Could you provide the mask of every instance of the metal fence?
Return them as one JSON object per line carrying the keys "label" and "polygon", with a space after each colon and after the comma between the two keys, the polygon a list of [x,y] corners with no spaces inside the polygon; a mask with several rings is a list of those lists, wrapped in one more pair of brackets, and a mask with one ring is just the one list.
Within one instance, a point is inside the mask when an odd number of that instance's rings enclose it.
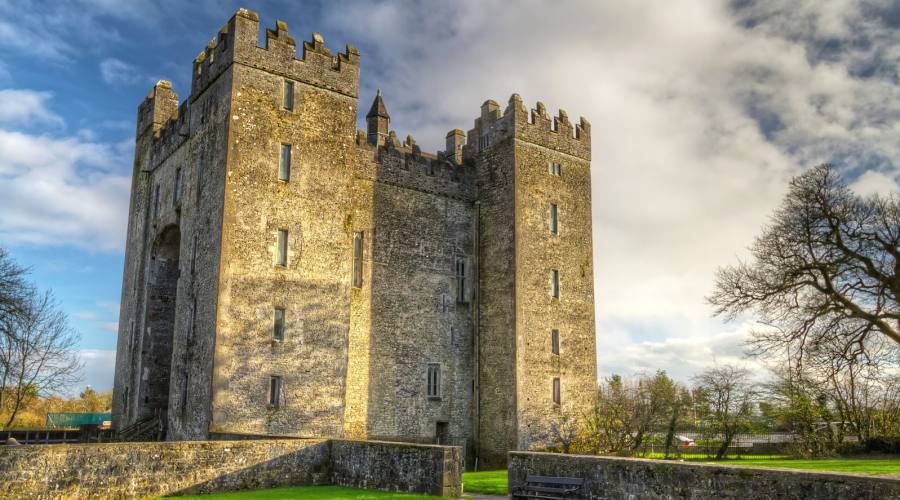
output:
{"label": "metal fence", "polygon": [[[702,430],[683,430],[676,433],[667,450],[666,443],[666,434],[662,433],[653,434],[646,439],[635,456],[648,458],[671,458],[692,460],[715,459],[722,448],[725,438],[723,434]],[[767,433],[740,433],[734,436],[724,451],[723,458],[746,459],[775,459],[784,458],[793,454],[797,444],[794,434],[785,432],[771,432]]]}

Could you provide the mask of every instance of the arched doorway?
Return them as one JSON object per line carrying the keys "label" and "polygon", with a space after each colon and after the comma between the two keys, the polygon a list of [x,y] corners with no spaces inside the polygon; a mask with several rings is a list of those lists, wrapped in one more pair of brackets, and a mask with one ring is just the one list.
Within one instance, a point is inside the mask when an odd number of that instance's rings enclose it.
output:
{"label": "arched doorway", "polygon": [[173,225],[165,228],[158,236],[152,247],[149,268],[148,294],[145,324],[146,328],[141,351],[142,363],[141,383],[143,387],[140,404],[141,410],[139,418],[161,416],[164,423],[169,400],[169,386],[172,358],[175,318],[179,273],[180,229]]}

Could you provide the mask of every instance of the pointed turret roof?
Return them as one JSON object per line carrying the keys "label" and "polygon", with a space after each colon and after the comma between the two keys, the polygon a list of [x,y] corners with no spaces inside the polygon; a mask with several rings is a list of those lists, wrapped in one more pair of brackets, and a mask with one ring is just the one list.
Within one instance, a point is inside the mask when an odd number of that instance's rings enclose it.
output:
{"label": "pointed turret roof", "polygon": [[388,114],[384,103],[381,94],[380,89],[378,89],[375,98],[369,111],[365,118],[378,117],[390,118]]}

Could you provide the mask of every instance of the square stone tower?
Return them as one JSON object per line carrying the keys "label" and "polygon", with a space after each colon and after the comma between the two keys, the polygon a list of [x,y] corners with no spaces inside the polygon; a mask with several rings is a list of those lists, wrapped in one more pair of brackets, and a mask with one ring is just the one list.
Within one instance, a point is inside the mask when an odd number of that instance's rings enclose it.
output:
{"label": "square stone tower", "polygon": [[160,81],[139,107],[123,284],[112,420],[117,430],[153,428],[168,439],[205,439],[224,434],[335,436],[462,445],[470,463],[478,456],[484,465],[501,465],[511,449],[539,449],[554,445],[552,427],[568,415],[577,419],[592,403],[596,387],[591,241],[589,124],[570,124],[564,112],[551,119],[540,102],[529,114],[516,94],[503,114],[492,100],[485,103],[468,136],[458,129],[447,134],[445,152],[424,153],[411,136],[401,141],[390,127],[389,111],[380,91],[367,116],[367,130],[358,130],[359,53],[351,46],[333,55],[318,34],[298,45],[281,20],[265,32],[265,46],[259,47],[259,15],[241,8],[194,60],[191,94],[181,105],[169,82]]}

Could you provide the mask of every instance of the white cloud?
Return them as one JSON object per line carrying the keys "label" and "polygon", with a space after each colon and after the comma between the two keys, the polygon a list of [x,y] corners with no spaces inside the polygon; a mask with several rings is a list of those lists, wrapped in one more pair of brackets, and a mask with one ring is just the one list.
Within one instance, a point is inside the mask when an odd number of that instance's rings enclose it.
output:
{"label": "white cloud", "polygon": [[60,126],[64,123],[61,117],[47,109],[46,102],[52,97],[52,93],[25,89],[0,89],[0,124],[14,124],[22,126],[38,123],[51,124]]}
{"label": "white cloud", "polygon": [[143,81],[139,71],[135,66],[114,58],[107,58],[100,62],[99,66],[102,79],[106,83],[110,85],[131,85]]}
{"label": "white cloud", "polygon": [[21,243],[45,245],[76,245],[86,248],[107,251],[121,251],[127,217],[130,177],[122,173],[130,162],[119,146],[85,141],[77,137],[55,137],[4,130],[0,129],[0,211],[0,239],[6,243]]}
{"label": "white cloud", "polygon": [[900,187],[898,184],[896,175],[892,176],[875,170],[867,170],[849,187],[861,196],[868,196],[876,194],[884,196],[894,193],[900,192]]}

